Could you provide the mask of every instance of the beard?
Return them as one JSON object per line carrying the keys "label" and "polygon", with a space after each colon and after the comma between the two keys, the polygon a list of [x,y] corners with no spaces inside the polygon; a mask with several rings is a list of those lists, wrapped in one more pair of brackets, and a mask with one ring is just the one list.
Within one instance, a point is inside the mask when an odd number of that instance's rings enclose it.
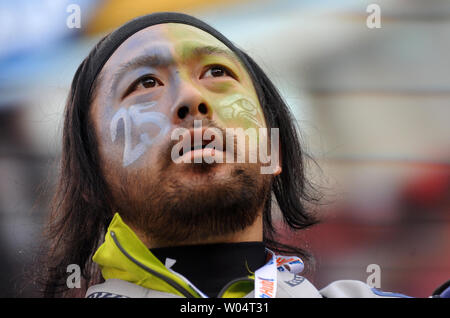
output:
{"label": "beard", "polygon": [[119,191],[112,191],[115,198],[115,205],[125,222],[145,236],[147,240],[156,246],[172,246],[198,243],[212,238],[239,232],[252,225],[261,214],[270,195],[272,179],[270,175],[260,173],[261,164],[252,163],[208,163],[174,164],[167,159],[170,152],[170,146],[160,153],[160,168],[146,171],[129,172],[121,176]]}

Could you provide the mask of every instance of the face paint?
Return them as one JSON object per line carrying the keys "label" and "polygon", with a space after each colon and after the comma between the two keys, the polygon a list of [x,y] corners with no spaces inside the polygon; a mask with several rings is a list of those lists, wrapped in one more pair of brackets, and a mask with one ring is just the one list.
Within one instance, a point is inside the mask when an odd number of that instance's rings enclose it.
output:
{"label": "face paint", "polygon": [[[180,63],[182,70],[180,74],[182,80],[190,82],[201,92],[207,103],[211,108],[214,116],[214,120],[222,124],[222,128],[261,128],[265,127],[265,122],[262,110],[251,79],[245,68],[234,53],[221,42],[211,36],[203,31],[192,27],[175,25],[168,25],[168,32],[169,38],[176,44],[174,45],[176,58]],[[199,67],[216,66],[225,67],[227,72],[226,76],[215,78],[201,79],[198,84],[190,75],[189,61],[193,61]],[[201,83],[202,79],[208,82]]]}
{"label": "face paint", "polygon": [[[169,38],[174,42],[175,58],[180,66],[180,76],[182,81],[188,82],[198,90],[208,105],[212,109],[213,119],[225,129],[230,131],[237,141],[237,164],[247,161],[254,164],[260,143],[264,145],[267,139],[267,134],[260,136],[260,129],[265,129],[265,122],[262,110],[250,76],[235,54],[222,43],[200,30],[188,26],[168,25]],[[192,64],[199,68],[213,66],[225,67],[226,71],[225,76],[204,78],[200,77],[198,81],[191,75],[194,68],[189,68]],[[204,161],[208,163],[212,160],[211,156],[205,156]],[[221,162],[221,157],[215,157],[216,162]],[[246,140],[249,142],[246,150]],[[226,153],[228,159],[230,153]],[[228,163],[235,160],[227,160]],[[233,140],[229,137],[227,141]],[[200,158],[194,157],[202,162]]]}
{"label": "face paint", "polygon": [[245,129],[253,125],[259,128],[263,127],[263,124],[261,122],[262,116],[260,108],[256,106],[251,100],[239,94],[235,94],[222,99],[219,105],[218,111],[222,118],[226,120],[231,119],[231,120],[235,119],[244,124],[247,121]]}
{"label": "face paint", "polygon": [[[115,113],[111,121],[110,127],[111,141],[115,142],[117,134],[118,123],[122,118],[124,127],[124,139],[123,166],[125,167],[131,164],[144,154],[148,147],[162,137],[166,135],[169,130],[169,119],[163,114],[159,112],[144,112],[147,110],[155,106],[156,102],[148,102],[150,103],[136,104],[131,106],[127,109],[121,108]],[[133,126],[139,127],[146,123],[151,123],[159,127],[159,133],[151,139],[147,133],[140,133],[140,142],[134,147],[132,147],[132,130]]]}
{"label": "face paint", "polygon": [[[158,160],[154,153],[149,151],[160,140],[176,128],[180,123],[175,120],[178,107],[184,103],[190,103],[189,96],[197,96],[199,102],[206,104],[209,110],[208,116],[223,129],[231,128],[256,129],[266,127],[262,110],[250,76],[236,55],[224,44],[209,34],[194,27],[174,23],[156,26],[138,32],[125,42],[123,48],[119,48],[107,66],[112,74],[131,61],[154,54],[154,58],[173,61],[169,64],[165,63],[149,66],[145,61],[124,73],[119,85],[114,88],[115,95],[112,95],[111,108],[118,111],[108,113],[104,111],[106,122],[102,125],[108,133],[105,137],[112,143],[116,143],[122,120],[124,141],[123,148],[104,145],[105,157],[112,158],[108,151],[112,150],[115,157],[121,160],[121,165],[128,168],[132,165],[137,165],[138,159],[145,157],[139,164],[140,169],[152,164],[153,160]],[[130,87],[137,79],[146,75],[154,76],[161,83],[161,87],[134,87],[130,92]],[[258,145],[259,134],[248,136],[251,141],[251,145]],[[222,68],[223,73],[212,73],[212,67]],[[256,152],[258,147],[252,146],[248,151]],[[121,148],[124,152],[118,153]],[[134,101],[129,103],[129,98]]]}

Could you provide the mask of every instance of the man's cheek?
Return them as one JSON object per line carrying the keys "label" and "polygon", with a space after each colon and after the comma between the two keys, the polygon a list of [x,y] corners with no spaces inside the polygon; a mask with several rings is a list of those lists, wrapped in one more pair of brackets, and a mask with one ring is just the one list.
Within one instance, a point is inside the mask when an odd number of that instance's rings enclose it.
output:
{"label": "man's cheek", "polygon": [[252,98],[246,95],[240,93],[229,95],[213,104],[214,113],[218,116],[216,120],[227,130],[227,143],[232,135],[238,151],[238,155],[245,156],[245,160],[236,160],[239,162],[255,162],[257,157],[257,153],[259,146],[259,142],[263,142],[259,137],[260,129],[265,129],[265,123],[259,103]]}
{"label": "man's cheek", "polygon": [[124,168],[136,164],[143,155],[148,152],[151,147],[162,140],[168,133],[170,129],[170,123],[169,119],[165,114],[153,110],[156,103],[151,102],[149,103],[136,104],[126,108],[122,107],[115,112],[110,121],[109,126],[109,132],[110,142],[115,146],[120,143],[123,149],[122,164]]}
{"label": "man's cheek", "polygon": [[250,97],[240,94],[234,94],[223,98],[216,103],[213,107],[215,112],[221,120],[227,127],[240,128],[260,128],[265,127],[262,113],[259,104]]}

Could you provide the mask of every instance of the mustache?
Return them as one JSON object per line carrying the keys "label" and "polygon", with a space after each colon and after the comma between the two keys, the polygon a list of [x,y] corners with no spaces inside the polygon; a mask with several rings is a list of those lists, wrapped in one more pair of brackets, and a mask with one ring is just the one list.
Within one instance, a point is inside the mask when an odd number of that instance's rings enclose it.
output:
{"label": "mustache", "polygon": [[201,119],[197,119],[193,118],[193,119],[187,121],[183,121],[177,128],[183,128],[188,129],[195,128],[195,122],[201,121],[201,127],[204,128],[214,128],[218,129],[223,133],[225,134],[225,128],[220,126],[215,120],[207,118]]}

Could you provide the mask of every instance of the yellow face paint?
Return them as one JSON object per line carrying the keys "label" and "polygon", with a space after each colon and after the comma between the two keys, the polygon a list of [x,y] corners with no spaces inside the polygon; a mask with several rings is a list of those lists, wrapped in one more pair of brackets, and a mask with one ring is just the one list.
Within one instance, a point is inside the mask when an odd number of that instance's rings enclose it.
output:
{"label": "yellow face paint", "polygon": [[[187,25],[175,24],[167,24],[168,37],[174,42],[175,59],[179,62],[182,80],[188,81],[199,89],[215,115],[214,119],[226,128],[261,128],[266,127],[262,110],[251,79],[246,70],[233,51],[213,36],[199,29]],[[225,67],[231,74],[222,79],[213,80],[209,83],[200,84],[190,73],[194,70],[202,67],[206,67],[216,65]]]}
{"label": "yellow face paint", "polygon": [[218,111],[220,117],[224,120],[236,121],[242,124],[242,128],[249,128],[253,126],[259,128],[263,128],[263,117],[261,113],[260,107],[256,106],[252,100],[240,94],[235,94],[226,97],[221,100],[219,104]]}

